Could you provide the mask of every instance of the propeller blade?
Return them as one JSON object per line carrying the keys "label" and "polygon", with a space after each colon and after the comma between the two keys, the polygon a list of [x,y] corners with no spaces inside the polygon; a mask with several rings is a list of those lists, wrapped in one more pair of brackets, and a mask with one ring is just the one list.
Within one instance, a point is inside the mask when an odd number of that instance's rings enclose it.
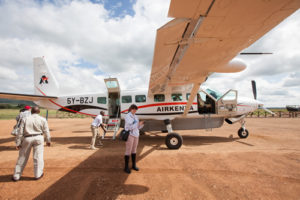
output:
{"label": "propeller blade", "polygon": [[256,87],[256,83],[253,79],[251,82],[252,82],[252,89],[255,101],[257,98],[257,92]]}
{"label": "propeller blade", "polygon": [[243,52],[239,54],[242,55],[263,55],[268,54],[272,54],[274,53],[264,52]]}

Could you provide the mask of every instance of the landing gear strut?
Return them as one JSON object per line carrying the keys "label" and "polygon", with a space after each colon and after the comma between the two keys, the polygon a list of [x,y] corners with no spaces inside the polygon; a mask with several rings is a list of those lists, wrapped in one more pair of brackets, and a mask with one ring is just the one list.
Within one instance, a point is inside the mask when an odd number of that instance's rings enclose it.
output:
{"label": "landing gear strut", "polygon": [[172,126],[170,120],[168,119],[163,122],[165,123],[168,133],[168,134],[165,139],[165,143],[168,148],[171,149],[179,149],[181,146],[183,142],[182,136],[177,133],[173,132]]}
{"label": "landing gear strut", "polygon": [[242,120],[241,118],[240,124],[241,122],[241,127],[238,131],[238,135],[240,138],[244,138],[243,139],[248,137],[249,133],[247,129],[245,127],[245,122],[244,117]]}

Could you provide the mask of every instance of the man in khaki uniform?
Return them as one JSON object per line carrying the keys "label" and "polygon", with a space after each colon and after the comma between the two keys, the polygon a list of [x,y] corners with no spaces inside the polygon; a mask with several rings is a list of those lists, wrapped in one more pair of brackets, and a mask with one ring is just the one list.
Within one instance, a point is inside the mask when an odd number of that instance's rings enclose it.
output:
{"label": "man in khaki uniform", "polygon": [[[106,124],[103,123],[103,116],[105,115],[104,111],[100,111],[100,114],[96,116],[96,117],[92,123],[91,126],[92,136],[91,145],[90,143],[90,148],[94,150],[96,149],[95,146],[96,138],[101,136],[99,134],[99,126],[101,126],[101,127],[105,133],[106,131],[106,127],[105,129]],[[100,139],[100,137],[99,139],[99,145],[103,145]]]}
{"label": "man in khaki uniform", "polygon": [[31,148],[33,148],[34,174],[36,180],[40,179],[43,175],[44,161],[43,157],[44,147],[44,138],[43,134],[47,135],[46,136],[47,142],[47,146],[50,146],[50,135],[48,125],[46,119],[39,115],[40,111],[39,107],[33,107],[31,111],[32,115],[27,117],[22,120],[20,127],[20,132],[16,138],[16,147],[19,151],[19,156],[16,164],[15,171],[13,177],[13,181],[17,181],[19,180],[26,165],[31,152]]}

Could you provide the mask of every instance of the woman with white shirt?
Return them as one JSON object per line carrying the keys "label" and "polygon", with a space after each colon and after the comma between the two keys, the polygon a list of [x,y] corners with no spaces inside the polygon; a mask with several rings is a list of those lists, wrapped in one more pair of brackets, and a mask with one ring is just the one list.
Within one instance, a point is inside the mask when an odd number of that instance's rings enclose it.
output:
{"label": "woman with white shirt", "polygon": [[138,109],[138,107],[134,104],[133,104],[128,108],[128,113],[125,118],[125,130],[130,131],[128,138],[126,142],[125,161],[125,166],[124,171],[127,173],[131,173],[131,171],[129,168],[129,159],[131,154],[132,162],[132,169],[139,171],[139,169],[136,165],[136,152],[139,139],[139,130],[143,128],[144,124],[143,120],[142,122],[141,120],[140,123],[138,118],[135,114]]}

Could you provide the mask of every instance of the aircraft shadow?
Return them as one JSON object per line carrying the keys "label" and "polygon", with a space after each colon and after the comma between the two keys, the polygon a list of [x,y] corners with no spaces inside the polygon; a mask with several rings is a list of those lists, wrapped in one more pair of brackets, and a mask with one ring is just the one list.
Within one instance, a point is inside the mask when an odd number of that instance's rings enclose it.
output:
{"label": "aircraft shadow", "polygon": [[[234,142],[235,141],[239,140],[241,139],[237,137],[233,138],[214,136],[196,136],[186,135],[184,136],[183,137],[183,144],[187,146],[209,145],[211,144],[218,143]],[[52,137],[52,141],[55,143],[62,144],[75,144],[73,148],[81,146],[77,144],[81,144],[85,146],[84,147],[89,144],[91,140],[91,136],[79,136],[75,137]],[[165,143],[165,135],[142,135],[141,137],[140,135],[139,145],[144,144],[142,145],[151,146],[164,145]],[[109,145],[118,142],[119,140],[118,134],[115,141],[112,141],[112,136],[106,136],[104,140],[105,143]]]}
{"label": "aircraft shadow", "polygon": [[[124,156],[125,145],[123,141],[112,141],[110,136],[108,140],[103,141],[104,147],[94,153],[51,186],[34,199],[117,199],[119,195],[140,194],[147,192],[150,189],[146,186],[125,184],[125,183],[129,175],[123,172],[124,164]],[[153,152],[158,150],[167,150],[164,144],[164,136],[143,135],[140,139],[138,148],[137,157],[138,162]],[[214,143],[228,142],[232,142],[237,139],[231,138],[208,136],[183,136],[184,145],[206,145]],[[86,148],[90,141],[91,137],[55,137],[52,142],[64,144],[71,143],[75,145],[68,148]],[[145,146],[151,146],[151,148],[141,154],[142,151]],[[121,144],[124,148],[120,148]],[[135,174],[139,172],[131,172]]]}
{"label": "aircraft shadow", "polygon": [[90,133],[92,131],[88,130],[83,130],[79,131],[72,131],[72,133]]}
{"label": "aircraft shadow", "polygon": [[[186,146],[194,146],[205,145],[209,145],[217,143],[222,143],[233,142],[241,139],[237,137],[235,138],[222,137],[216,136],[198,136],[184,135],[183,138],[183,145]],[[165,135],[144,135],[140,137],[139,145],[150,146],[157,146],[157,150],[162,150],[164,149],[169,150],[165,145]]]}
{"label": "aircraft shadow", "polygon": [[[97,151],[85,160],[41,194],[33,199],[117,199],[118,196],[122,194],[132,194],[130,195],[141,194],[146,192],[150,189],[146,186],[134,184],[124,184],[129,175],[123,172],[124,162],[124,148],[120,148],[112,154],[113,148],[116,148],[118,144],[111,141],[108,143],[115,143],[112,146],[105,142],[105,147]],[[143,147],[139,147],[137,154],[139,155]]]}
{"label": "aircraft shadow", "polygon": [[67,144],[89,144],[91,140],[91,136],[78,136],[74,137],[51,137],[51,140],[53,143],[64,144],[62,145]]}

